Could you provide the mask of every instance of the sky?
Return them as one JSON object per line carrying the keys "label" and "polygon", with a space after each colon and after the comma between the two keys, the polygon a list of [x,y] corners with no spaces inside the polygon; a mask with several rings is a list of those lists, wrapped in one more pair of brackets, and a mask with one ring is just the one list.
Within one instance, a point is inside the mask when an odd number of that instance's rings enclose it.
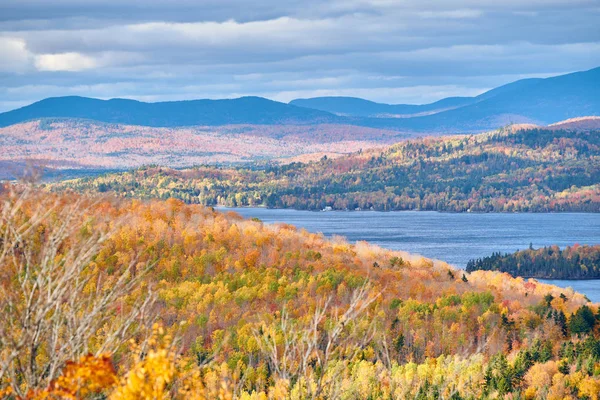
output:
{"label": "sky", "polygon": [[451,96],[473,96],[497,86],[527,77],[546,77],[600,66],[600,0],[171,0],[0,0],[0,111],[6,111],[52,96],[78,95],[102,98],[130,98],[146,101],[158,101],[209,98],[231,98],[249,95],[261,96],[280,101],[319,96],[354,96],[381,102],[420,104]]}

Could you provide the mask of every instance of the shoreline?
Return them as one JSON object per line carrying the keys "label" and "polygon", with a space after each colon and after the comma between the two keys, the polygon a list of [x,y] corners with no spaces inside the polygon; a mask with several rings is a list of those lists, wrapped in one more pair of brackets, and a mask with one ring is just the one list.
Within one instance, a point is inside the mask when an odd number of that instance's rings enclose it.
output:
{"label": "shoreline", "polygon": [[458,211],[410,209],[388,210],[376,210],[364,209],[358,210],[344,209],[321,210],[313,209],[302,209],[287,207],[268,207],[264,205],[248,206],[238,206],[214,205],[210,206],[208,205],[205,207],[212,207],[217,210],[222,209],[232,210],[239,209],[257,209],[272,210],[293,211],[317,213],[339,213],[343,212],[362,213],[391,213],[412,212],[416,213],[427,212],[445,214],[475,214],[479,215],[486,214],[498,215],[515,214],[587,214],[600,214],[600,210],[596,211]]}

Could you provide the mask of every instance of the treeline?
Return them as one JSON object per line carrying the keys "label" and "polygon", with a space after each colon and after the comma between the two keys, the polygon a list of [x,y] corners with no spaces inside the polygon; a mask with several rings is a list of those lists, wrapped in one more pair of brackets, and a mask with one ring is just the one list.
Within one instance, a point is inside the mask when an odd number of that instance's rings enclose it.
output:
{"label": "treeline", "polygon": [[539,249],[530,248],[510,254],[495,253],[490,256],[469,261],[466,268],[469,272],[477,270],[499,271],[508,273],[514,276],[531,277],[545,279],[600,279],[600,245],[588,246],[573,245],[562,250],[557,246],[544,247]]}
{"label": "treeline", "polygon": [[0,309],[0,397],[36,399],[61,398],[91,398],[126,399],[153,398],[266,400],[271,399],[464,399],[507,398],[593,398],[600,388],[598,308],[573,291],[488,271],[462,272],[442,263],[361,243],[353,245],[285,225],[270,225],[172,199],[165,201],[130,201],[28,190],[16,191],[9,188],[0,197]]}
{"label": "treeline", "polygon": [[580,132],[533,129],[514,132],[506,130],[488,134],[414,140],[400,143],[382,151],[363,152],[335,159],[323,158],[316,162],[249,168],[200,167],[186,170],[174,170],[166,168],[145,168],[127,173],[63,182],[56,187],[116,193],[123,196],[145,198],[177,198],[186,202],[206,205],[249,206],[318,210],[328,207],[338,210],[372,209],[384,211],[397,210],[431,210],[457,212],[556,212],[565,211],[600,212],[600,135],[598,131]]}

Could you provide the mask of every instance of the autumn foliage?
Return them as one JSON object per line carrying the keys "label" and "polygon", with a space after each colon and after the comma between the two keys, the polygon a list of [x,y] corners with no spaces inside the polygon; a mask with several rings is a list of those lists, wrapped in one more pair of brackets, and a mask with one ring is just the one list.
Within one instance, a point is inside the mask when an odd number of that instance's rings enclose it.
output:
{"label": "autumn foliage", "polygon": [[[85,343],[77,344],[78,355],[61,362],[54,378],[32,385],[14,364],[28,351],[14,355],[9,343],[0,341],[0,361],[16,373],[0,375],[0,388],[8,398],[93,398],[100,395],[110,399],[156,398],[207,399],[313,399],[496,398],[509,395],[533,398],[596,397],[600,378],[600,342],[596,339],[599,328],[595,321],[587,332],[577,331],[572,321],[597,316],[597,307],[575,292],[495,272],[479,271],[465,275],[446,264],[405,253],[389,251],[362,242],[351,244],[339,238],[334,240],[287,225],[272,225],[172,199],[147,201],[89,197],[68,193],[57,195],[33,189],[24,196],[11,198],[11,190],[3,194],[3,216],[12,213],[15,198],[20,199],[19,220],[26,220],[45,207],[77,213],[67,224],[71,233],[59,248],[58,255],[76,251],[83,238],[102,237],[80,274],[98,276],[92,292],[99,298],[124,275],[130,285],[99,314],[104,318],[102,327],[92,326]],[[61,225],[65,218],[45,219],[41,233],[21,242],[19,249],[32,247],[37,253],[50,245],[43,233]],[[117,346],[101,346],[107,339],[105,326],[123,334]],[[3,274],[1,280],[3,300],[16,277]],[[39,343],[42,348],[68,340],[59,334]],[[3,313],[11,312],[16,320],[23,316],[21,309],[2,303]],[[74,313],[84,312],[88,303],[68,303]],[[132,306],[145,304],[144,315],[131,314]],[[3,259],[2,268],[23,260]],[[2,223],[3,241],[9,225]],[[129,320],[125,330],[116,329]]]}
{"label": "autumn foliage", "polygon": [[370,150],[332,159],[325,157],[318,161],[243,168],[202,167],[180,170],[150,167],[124,173],[81,179],[59,183],[56,188],[68,187],[93,192],[113,192],[125,197],[144,198],[178,198],[188,203],[234,206],[260,206],[317,210],[330,206],[334,209],[415,210],[498,212],[534,212],[567,211],[596,212],[600,210],[600,144],[598,130],[574,131],[543,129],[512,130],[506,129],[486,134],[407,140],[382,150]]}

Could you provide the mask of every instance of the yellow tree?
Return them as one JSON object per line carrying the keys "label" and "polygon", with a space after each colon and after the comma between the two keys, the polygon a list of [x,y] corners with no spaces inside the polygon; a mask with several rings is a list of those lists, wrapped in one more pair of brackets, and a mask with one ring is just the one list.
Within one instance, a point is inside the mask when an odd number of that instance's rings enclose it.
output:
{"label": "yellow tree", "polygon": [[[139,271],[134,278],[130,272],[132,265],[117,266],[111,270],[95,263],[93,258],[111,232],[110,225],[118,225],[111,217],[98,211],[98,204],[83,197],[55,196],[40,192],[31,186],[8,189],[1,197],[0,222],[0,388],[9,386],[15,395],[23,397],[30,391],[48,387],[60,374],[68,360],[77,360],[87,354],[99,355],[115,351],[145,324],[153,297],[149,288],[141,289],[140,279],[144,271]],[[141,291],[133,297],[134,290]]]}

